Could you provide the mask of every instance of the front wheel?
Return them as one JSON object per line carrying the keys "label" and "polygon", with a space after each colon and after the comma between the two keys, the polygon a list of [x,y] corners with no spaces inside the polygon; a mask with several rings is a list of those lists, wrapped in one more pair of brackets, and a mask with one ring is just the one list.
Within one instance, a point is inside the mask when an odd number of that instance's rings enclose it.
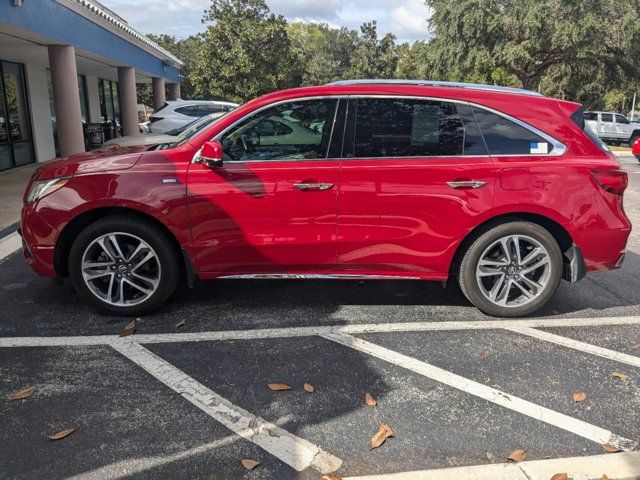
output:
{"label": "front wheel", "polygon": [[553,236],[541,226],[529,222],[515,221],[500,225],[480,235],[467,250],[461,262],[458,279],[461,289],[468,300],[486,314],[502,317],[518,317],[530,314],[545,305],[555,293],[561,280],[563,263],[560,248]]}
{"label": "front wheel", "polygon": [[107,313],[126,316],[139,316],[154,311],[171,295],[176,288],[180,272],[176,252],[171,238],[158,226],[142,219],[126,216],[114,216],[101,219],[90,225],[78,235],[71,248],[69,259],[69,270],[71,279],[77,291],[82,298]]}

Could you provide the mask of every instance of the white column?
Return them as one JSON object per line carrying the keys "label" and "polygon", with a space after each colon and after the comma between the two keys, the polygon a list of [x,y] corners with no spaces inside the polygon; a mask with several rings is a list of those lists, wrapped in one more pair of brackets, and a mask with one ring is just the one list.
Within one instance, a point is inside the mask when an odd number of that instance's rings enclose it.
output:
{"label": "white column", "polygon": [[134,67],[118,67],[118,72],[120,95],[120,103],[123,131],[125,136],[135,136],[140,135],[137,111],[137,97],[135,71]]}
{"label": "white column", "polygon": [[181,95],[180,88],[180,83],[169,83],[168,86],[168,96],[169,100],[174,101],[180,99]]}
{"label": "white column", "polygon": [[163,107],[166,101],[165,88],[165,79],[162,77],[153,77],[152,80],[153,94],[154,106],[154,110],[156,111]]}
{"label": "white column", "polygon": [[74,47],[66,45],[49,45],[48,48],[53,92],[55,105],[57,133],[61,154],[63,156],[71,155],[85,151],[80,103]]}
{"label": "white column", "polygon": [[35,154],[37,162],[43,162],[55,158],[55,147],[47,81],[46,67],[42,66],[28,64],[25,65],[26,71],[27,90],[29,97],[29,101]]}

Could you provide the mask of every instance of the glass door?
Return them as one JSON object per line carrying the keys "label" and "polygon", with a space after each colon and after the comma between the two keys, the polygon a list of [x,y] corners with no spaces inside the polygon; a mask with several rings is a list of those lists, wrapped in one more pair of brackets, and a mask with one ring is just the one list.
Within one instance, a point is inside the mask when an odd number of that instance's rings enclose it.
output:
{"label": "glass door", "polygon": [[0,62],[0,170],[28,164],[35,161],[33,149],[30,120],[26,98],[26,90],[22,65],[10,62]]}

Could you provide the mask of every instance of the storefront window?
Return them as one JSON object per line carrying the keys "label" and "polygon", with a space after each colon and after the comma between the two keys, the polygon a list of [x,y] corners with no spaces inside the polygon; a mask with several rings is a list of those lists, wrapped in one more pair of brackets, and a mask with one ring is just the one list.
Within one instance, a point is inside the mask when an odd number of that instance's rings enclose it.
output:
{"label": "storefront window", "polygon": [[31,126],[26,97],[26,90],[22,65],[10,62],[0,62],[0,170],[31,163],[35,161],[31,136]]}

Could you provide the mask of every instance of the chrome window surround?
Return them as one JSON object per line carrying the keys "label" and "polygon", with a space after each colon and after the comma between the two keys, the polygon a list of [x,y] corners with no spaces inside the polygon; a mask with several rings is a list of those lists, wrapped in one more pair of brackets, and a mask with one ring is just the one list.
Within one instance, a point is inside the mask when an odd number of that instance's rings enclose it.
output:
{"label": "chrome window surround", "polygon": [[[439,97],[431,97],[408,95],[391,95],[362,94],[358,95],[327,95],[293,98],[283,100],[263,106],[249,113],[227,127],[211,140],[219,140],[230,130],[248,118],[269,108],[286,103],[301,101],[309,101],[323,99],[346,99],[369,98],[409,99],[446,102],[465,105],[481,109],[498,115],[520,126],[544,139],[553,146],[552,152],[545,154],[511,154],[479,155],[431,156],[426,155],[401,157],[356,157],[309,159],[237,160],[229,160],[224,163],[282,162],[305,161],[315,161],[377,159],[384,160],[388,158],[402,159],[423,158],[489,158],[512,157],[560,157],[566,153],[567,148],[563,143],[534,127],[514,117],[489,107],[471,102]],[[192,162],[196,164],[199,159],[197,152]]]}

